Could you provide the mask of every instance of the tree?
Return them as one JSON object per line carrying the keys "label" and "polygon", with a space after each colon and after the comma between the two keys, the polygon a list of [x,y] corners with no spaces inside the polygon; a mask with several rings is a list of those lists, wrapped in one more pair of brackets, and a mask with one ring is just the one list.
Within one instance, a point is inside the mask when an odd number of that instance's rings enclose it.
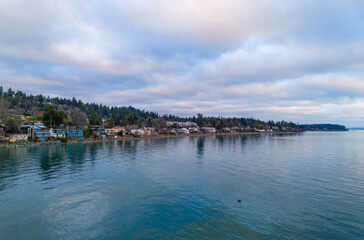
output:
{"label": "tree", "polygon": [[133,125],[135,124],[136,125],[140,123],[140,120],[137,114],[136,113],[135,111],[134,113],[130,114],[129,114],[128,118],[129,124],[133,124]]}
{"label": "tree", "polygon": [[13,97],[14,93],[14,91],[10,88],[12,87],[10,87],[7,92],[7,96],[9,97]]}
{"label": "tree", "polygon": [[128,126],[129,124],[129,122],[128,115],[124,115],[123,118],[122,122],[122,126]]}
{"label": "tree", "polygon": [[90,138],[92,135],[92,130],[90,129],[88,129],[84,131],[84,137],[86,138]]}
{"label": "tree", "polygon": [[6,122],[6,121],[8,117],[8,110],[10,106],[10,104],[7,100],[2,98],[1,100],[0,98],[0,122]]}
{"label": "tree", "polygon": [[10,134],[14,134],[21,133],[20,128],[19,128],[21,124],[21,121],[16,119],[8,119],[6,122],[6,132]]}
{"label": "tree", "polygon": [[90,119],[90,124],[93,125],[102,125],[102,120],[98,113],[95,111],[93,111]]}
{"label": "tree", "polygon": [[115,126],[120,126],[121,124],[121,116],[117,114],[112,114],[115,124]]}
{"label": "tree", "polygon": [[145,126],[148,127],[152,127],[153,125],[152,118],[148,117],[145,122]]}
{"label": "tree", "polygon": [[264,126],[260,124],[260,123],[256,121],[254,124],[254,128],[259,129],[263,129],[264,127]]}
{"label": "tree", "polygon": [[59,125],[64,123],[64,119],[68,116],[62,111],[56,111],[55,107],[51,105],[50,105],[44,113],[42,119],[44,124],[48,126],[48,127],[55,126]]}
{"label": "tree", "polygon": [[167,121],[163,118],[159,118],[157,119],[153,119],[152,122],[152,126],[156,128],[156,129],[160,129],[168,127],[167,126]]}
{"label": "tree", "polygon": [[75,126],[87,126],[88,124],[87,117],[85,113],[79,109],[75,109],[71,114],[71,124]]}
{"label": "tree", "polygon": [[204,116],[200,113],[197,114],[197,118],[196,122],[199,127],[203,127],[205,125],[203,117]]}
{"label": "tree", "polygon": [[115,126],[115,122],[112,114],[108,121],[106,125],[107,128],[113,128]]}
{"label": "tree", "polygon": [[218,130],[222,130],[225,126],[226,128],[226,122],[224,118],[221,118],[218,122],[216,127]]}
{"label": "tree", "polygon": [[122,122],[122,125],[125,126],[134,125],[138,125],[140,128],[141,124],[141,121],[139,117],[136,112],[131,113],[133,114],[124,115]]}
{"label": "tree", "polygon": [[217,124],[217,123],[216,119],[212,119],[211,122],[211,126],[216,128]]}

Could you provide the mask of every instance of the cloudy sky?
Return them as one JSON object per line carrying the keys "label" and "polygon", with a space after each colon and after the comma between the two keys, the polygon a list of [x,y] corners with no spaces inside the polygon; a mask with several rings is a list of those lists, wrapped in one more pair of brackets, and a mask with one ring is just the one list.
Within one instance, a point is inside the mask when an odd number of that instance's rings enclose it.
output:
{"label": "cloudy sky", "polygon": [[185,116],[192,116],[199,112],[208,115],[239,116],[278,120],[284,119],[302,123],[329,122],[345,124],[349,126],[364,126],[364,2],[360,0],[294,0],[172,0],[112,0],[108,1],[82,0],[75,1],[67,0],[12,0],[2,2],[0,10],[0,85],[35,94],[41,93],[52,96],[73,97],[109,105],[129,105],[148,110]]}

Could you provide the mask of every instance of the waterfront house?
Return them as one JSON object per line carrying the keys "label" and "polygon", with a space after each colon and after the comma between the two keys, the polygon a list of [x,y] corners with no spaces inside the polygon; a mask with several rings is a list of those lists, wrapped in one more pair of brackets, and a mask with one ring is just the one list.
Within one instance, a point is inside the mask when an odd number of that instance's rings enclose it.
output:
{"label": "waterfront house", "polygon": [[49,140],[51,137],[50,131],[46,129],[48,128],[47,127],[43,125],[31,125],[27,127],[27,132],[29,140],[30,139],[34,139],[39,138],[40,142],[41,141]]}
{"label": "waterfront house", "polygon": [[193,133],[199,133],[199,131],[198,127],[191,127],[187,129],[190,131],[188,132]]}
{"label": "waterfront house", "polygon": [[158,133],[161,134],[168,134],[168,130],[165,128],[161,128],[163,129],[158,129]]}
{"label": "waterfront house", "polygon": [[146,136],[151,136],[152,135],[152,131],[145,129],[144,128],[144,132]]}
{"label": "waterfront house", "polygon": [[84,131],[80,128],[74,128],[76,129],[69,130],[67,131],[67,135],[69,139],[75,140],[79,139],[77,140],[83,139],[84,134],[83,136]]}
{"label": "waterfront house", "polygon": [[144,129],[145,135],[150,136],[153,134],[157,133],[156,132],[154,127],[145,127]]}
{"label": "waterfront house", "polygon": [[130,133],[134,135],[141,136],[145,135],[145,131],[142,129],[134,129],[130,130]]}
{"label": "waterfront house", "polygon": [[107,136],[113,138],[117,138],[117,133],[115,129],[105,129],[105,132]]}
{"label": "waterfront house", "polygon": [[207,133],[216,133],[216,128],[212,127],[203,127],[199,129],[202,131],[200,132]]}
{"label": "waterfront house", "polygon": [[176,128],[168,128],[167,131],[168,134],[172,135],[176,135],[177,133]]}
{"label": "waterfront house", "polygon": [[89,130],[91,130],[94,137],[99,138],[106,138],[107,136],[106,132],[104,128],[100,126],[93,126],[89,128],[91,129]]}
{"label": "waterfront house", "polygon": [[236,132],[234,133],[240,132],[240,128],[235,126],[236,127],[232,127],[231,130],[231,132]]}
{"label": "waterfront house", "polygon": [[10,142],[11,143],[20,142],[27,141],[28,139],[28,135],[26,134],[7,134],[6,136],[6,140]]}
{"label": "waterfront house", "polygon": [[20,126],[19,128],[22,133],[28,133],[29,129],[27,129],[31,126],[39,126],[43,127],[45,125],[40,121],[32,121],[26,120],[28,121],[23,121]]}
{"label": "waterfront house", "polygon": [[272,129],[274,131],[279,131],[281,129],[279,127],[275,126],[273,126]]}
{"label": "waterfront house", "polygon": [[231,131],[232,130],[228,127],[224,127],[222,130],[222,132],[230,133]]}
{"label": "waterfront house", "polygon": [[286,131],[292,132],[296,132],[296,129],[295,129],[291,127],[286,127]]}
{"label": "waterfront house", "polygon": [[33,121],[23,121],[20,126],[19,128],[22,133],[27,133],[28,131],[28,127],[31,126],[35,125]]}
{"label": "waterfront house", "polygon": [[126,129],[125,127],[114,127],[111,129],[115,130],[116,135],[120,135],[120,132],[122,132],[122,135],[125,135]]}
{"label": "waterfront house", "polygon": [[2,125],[0,125],[0,141],[5,141],[6,140],[5,135],[6,127]]}
{"label": "waterfront house", "polygon": [[158,131],[156,130],[155,130],[151,132],[151,135],[155,135],[153,136],[159,135]]}
{"label": "waterfront house", "polygon": [[50,136],[54,138],[66,138],[66,131],[61,129],[50,129]]}
{"label": "waterfront house", "polygon": [[183,134],[190,134],[189,130],[186,128],[179,128],[175,130],[178,132],[176,133]]}
{"label": "waterfront house", "polygon": [[244,129],[244,131],[252,131],[252,130],[251,126],[245,126]]}

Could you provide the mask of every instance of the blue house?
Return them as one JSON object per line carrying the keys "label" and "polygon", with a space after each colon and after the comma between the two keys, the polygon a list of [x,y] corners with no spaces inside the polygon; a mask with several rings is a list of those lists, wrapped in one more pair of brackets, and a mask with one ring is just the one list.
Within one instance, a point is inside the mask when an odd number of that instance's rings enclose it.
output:
{"label": "blue house", "polygon": [[0,141],[5,141],[6,140],[5,135],[5,133],[6,127],[2,125],[0,125]]}
{"label": "blue house", "polygon": [[47,127],[43,125],[30,125],[32,126],[28,126],[28,137],[31,139],[39,138],[40,142],[41,141],[49,140],[51,137],[50,131],[46,129],[48,128]]}
{"label": "blue house", "polygon": [[68,138],[73,139],[83,139],[83,130],[81,129],[76,129],[72,130],[68,130],[67,132]]}

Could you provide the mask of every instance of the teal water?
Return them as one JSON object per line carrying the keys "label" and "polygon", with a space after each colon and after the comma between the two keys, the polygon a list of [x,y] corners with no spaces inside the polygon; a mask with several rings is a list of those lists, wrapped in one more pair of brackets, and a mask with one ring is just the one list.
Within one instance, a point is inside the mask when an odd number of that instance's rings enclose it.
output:
{"label": "teal water", "polygon": [[179,239],[364,239],[364,131],[330,133],[307,133],[296,135],[256,135],[185,137],[135,140],[127,141],[33,147],[13,149],[0,149],[0,239]]}

